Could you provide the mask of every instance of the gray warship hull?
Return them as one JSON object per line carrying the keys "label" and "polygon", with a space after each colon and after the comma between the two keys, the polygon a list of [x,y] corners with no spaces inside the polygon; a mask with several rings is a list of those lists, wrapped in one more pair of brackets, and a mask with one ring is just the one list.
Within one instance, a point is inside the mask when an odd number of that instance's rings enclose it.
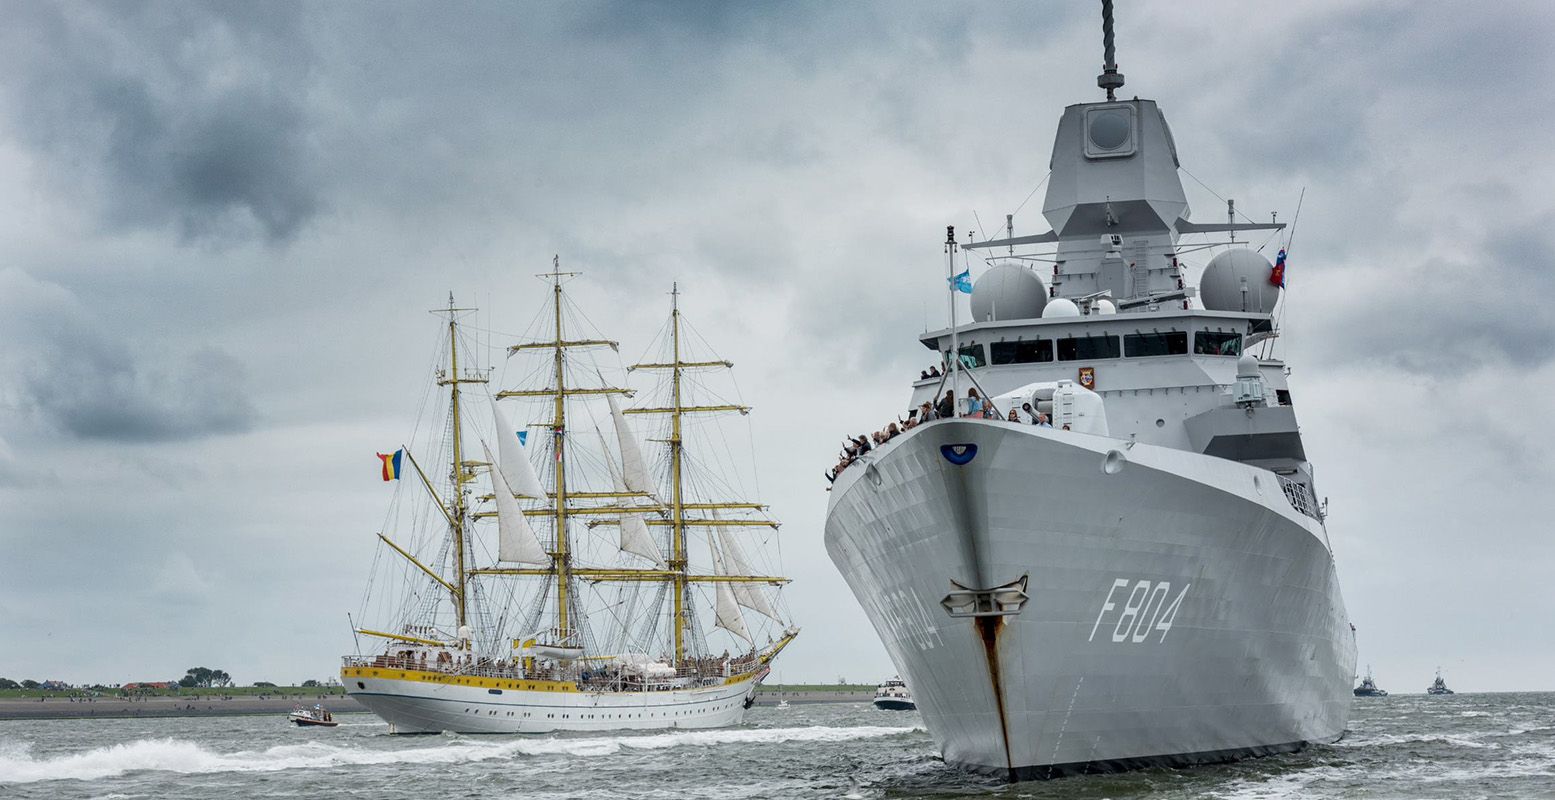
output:
{"label": "gray warship hull", "polygon": [[[825,533],[827,549],[878,632],[947,762],[1020,780],[1155,765],[1185,765],[1286,751],[1341,737],[1349,715],[1356,649],[1321,523],[1297,511],[1270,471],[1199,453],[1029,425],[962,419],[930,422],[892,440],[849,469],[834,484]],[[999,586],[1024,591],[1024,599],[975,616],[952,614],[956,603]]]}

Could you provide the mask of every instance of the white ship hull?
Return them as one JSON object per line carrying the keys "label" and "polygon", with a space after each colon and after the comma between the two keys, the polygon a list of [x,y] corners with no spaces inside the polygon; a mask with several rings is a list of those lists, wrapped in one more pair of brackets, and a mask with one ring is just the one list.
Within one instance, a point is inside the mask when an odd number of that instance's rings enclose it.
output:
{"label": "white ship hull", "polygon": [[[1190,452],[1059,430],[992,421],[948,420],[925,425],[896,438],[844,472],[834,486],[826,528],[826,547],[880,635],[946,761],[1019,779],[1162,764],[1181,765],[1289,750],[1341,737],[1348,718],[1355,661],[1354,643],[1322,525],[1292,509],[1272,472]],[[1024,579],[1028,599],[1016,614],[953,618],[941,602],[959,587],[984,590]],[[1110,451],[1115,470],[1102,469]]]}
{"label": "white ship hull", "polygon": [[341,674],[348,694],[388,723],[393,733],[547,733],[563,731],[588,731],[719,728],[740,724],[765,671],[712,686],[656,691],[584,691],[569,683],[502,678],[456,676],[442,673],[374,667],[346,667]]}

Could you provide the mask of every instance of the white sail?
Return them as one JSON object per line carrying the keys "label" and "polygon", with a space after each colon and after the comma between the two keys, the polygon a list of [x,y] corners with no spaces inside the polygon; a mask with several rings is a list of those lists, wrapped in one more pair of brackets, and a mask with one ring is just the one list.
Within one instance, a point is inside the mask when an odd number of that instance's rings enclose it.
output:
{"label": "white sail", "polygon": [[498,560],[505,562],[547,565],[551,560],[528,523],[514,496],[513,492],[487,447],[485,456],[493,465],[490,471],[497,514],[499,535]]}
{"label": "white sail", "polygon": [[[749,642],[754,642],[745,622],[730,583],[718,582],[715,586],[715,625]],[[718,546],[710,540],[710,548],[716,575],[727,575],[723,558],[720,555]]]}
{"label": "white sail", "polygon": [[607,395],[610,411],[618,441],[621,458],[621,474],[627,491],[638,492],[650,492],[651,487],[648,475],[640,449],[635,438],[627,424],[621,409],[614,395]]}
{"label": "white sail", "polygon": [[544,498],[546,494],[538,479],[528,458],[516,435],[516,431],[510,424],[494,400],[491,400],[491,408],[496,427],[500,460],[500,472],[515,494],[533,498]]}
{"label": "white sail", "polygon": [[[648,525],[641,514],[623,514],[619,520],[619,550],[653,561],[660,568],[666,568],[667,564],[659,548],[650,533]],[[606,461],[616,493],[626,491],[621,472],[617,467],[602,433],[595,429],[600,438]],[[622,498],[623,504],[627,500]]]}
{"label": "white sail", "polygon": [[[769,601],[765,591],[758,584],[736,583],[733,587],[734,596],[738,604],[768,617],[780,623],[784,621]],[[734,536],[720,528],[716,533],[722,547],[727,566],[734,575],[754,575],[755,573],[744,556]]]}

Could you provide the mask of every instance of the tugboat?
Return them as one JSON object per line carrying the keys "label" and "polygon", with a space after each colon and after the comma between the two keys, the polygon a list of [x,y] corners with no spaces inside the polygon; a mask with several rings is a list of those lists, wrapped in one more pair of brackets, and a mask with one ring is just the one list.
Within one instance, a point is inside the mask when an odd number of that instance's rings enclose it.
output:
{"label": "tugboat", "polygon": [[287,717],[290,721],[301,727],[315,726],[320,727],[337,727],[339,723],[333,720],[331,712],[317,704],[310,709],[298,704]]}
{"label": "tugboat", "polygon": [[882,710],[903,711],[916,710],[917,707],[904,681],[899,677],[894,677],[879,686],[872,701],[875,708]]}
{"label": "tugboat", "polygon": [[1367,673],[1362,680],[1361,685],[1353,689],[1354,696],[1359,697],[1384,697],[1388,696],[1388,691],[1378,688],[1371,674],[1371,667],[1368,665]]}
{"label": "tugboat", "polygon": [[1438,669],[1433,684],[1425,691],[1429,695],[1452,695],[1456,693],[1447,687],[1439,669]]}

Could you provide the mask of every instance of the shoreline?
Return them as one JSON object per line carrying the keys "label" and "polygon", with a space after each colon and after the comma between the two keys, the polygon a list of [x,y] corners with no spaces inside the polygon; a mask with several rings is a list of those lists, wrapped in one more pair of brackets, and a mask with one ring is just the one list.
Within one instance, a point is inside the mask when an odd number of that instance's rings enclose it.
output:
{"label": "shoreline", "polygon": [[[180,717],[209,717],[272,714],[284,715],[300,704],[307,706],[321,704],[334,713],[371,713],[353,698],[340,694],[284,694],[256,696],[153,696],[131,699],[101,697],[88,699],[64,696],[36,698],[0,698],[0,721],[64,719],[126,719]],[[761,687],[754,700],[757,706],[775,706],[781,699],[796,704],[870,702],[874,691],[803,691]]]}

